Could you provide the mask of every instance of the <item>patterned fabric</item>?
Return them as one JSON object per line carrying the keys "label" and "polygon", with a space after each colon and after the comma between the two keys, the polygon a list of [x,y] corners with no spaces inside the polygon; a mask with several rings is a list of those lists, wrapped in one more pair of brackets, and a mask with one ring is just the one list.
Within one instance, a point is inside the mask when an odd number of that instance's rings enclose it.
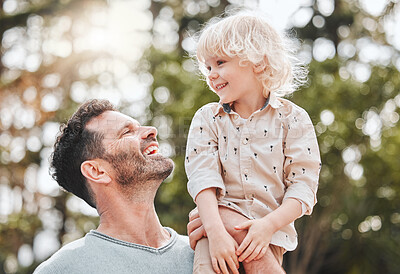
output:
{"label": "patterned fabric", "polygon": [[[229,105],[214,103],[207,104],[197,111],[192,120],[188,137],[185,164],[186,171],[188,178],[188,191],[194,199],[202,190],[213,187],[217,188],[217,197],[220,204],[231,208],[251,219],[261,218],[279,207],[284,199],[293,198],[301,202],[303,207],[303,213],[309,215],[317,201],[316,195],[321,164],[318,145],[313,125],[306,111],[289,101],[275,96],[271,94],[263,108],[255,112],[247,119],[243,119],[231,109]],[[297,234],[294,227],[294,222],[274,234],[271,243],[283,247],[287,250],[294,250],[297,245]]]}

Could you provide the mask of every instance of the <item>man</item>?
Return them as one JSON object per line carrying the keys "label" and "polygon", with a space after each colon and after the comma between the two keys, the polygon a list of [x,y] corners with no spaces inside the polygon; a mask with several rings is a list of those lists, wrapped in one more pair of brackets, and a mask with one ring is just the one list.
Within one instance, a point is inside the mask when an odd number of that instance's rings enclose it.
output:
{"label": "man", "polygon": [[159,152],[156,138],[157,132],[154,127],[141,126],[137,121],[115,110],[112,104],[105,100],[91,100],[82,105],[63,128],[55,144],[51,162],[53,177],[64,189],[78,196],[97,209],[100,217],[100,223],[97,229],[91,231],[84,237],[64,246],[49,259],[43,263],[34,272],[38,274],[45,273],[192,273],[193,263],[193,253],[186,236],[179,235],[171,228],[163,227],[160,223],[154,207],[154,197],[161,183],[173,170],[173,160],[162,156]]}

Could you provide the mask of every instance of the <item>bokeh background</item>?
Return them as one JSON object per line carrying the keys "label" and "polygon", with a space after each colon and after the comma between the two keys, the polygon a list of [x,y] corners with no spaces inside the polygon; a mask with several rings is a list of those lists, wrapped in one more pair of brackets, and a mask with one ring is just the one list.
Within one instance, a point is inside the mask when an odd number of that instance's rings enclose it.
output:
{"label": "bokeh background", "polygon": [[90,98],[106,98],[143,124],[157,126],[162,153],[173,158],[176,165],[175,171],[160,188],[156,200],[156,206],[162,223],[186,235],[187,214],[195,206],[186,191],[186,177],[183,164],[185,141],[191,118],[200,106],[218,99],[201,80],[192,60],[188,57],[193,50],[192,36],[206,20],[238,5],[256,8],[265,13],[276,28],[287,31],[301,40],[299,55],[310,67],[309,83],[289,98],[307,110],[314,122],[323,161],[317,205],[311,218],[306,216],[295,222],[300,234],[298,249],[286,255],[284,262],[287,273],[400,273],[400,138],[399,125],[400,89],[400,4],[398,0],[252,0],[108,0],[0,0],[0,38],[1,43],[0,88],[0,273],[32,273],[35,267],[64,244],[80,237],[98,225],[97,213],[78,198],[61,191],[48,174],[48,161],[59,125],[67,119],[81,103]]}

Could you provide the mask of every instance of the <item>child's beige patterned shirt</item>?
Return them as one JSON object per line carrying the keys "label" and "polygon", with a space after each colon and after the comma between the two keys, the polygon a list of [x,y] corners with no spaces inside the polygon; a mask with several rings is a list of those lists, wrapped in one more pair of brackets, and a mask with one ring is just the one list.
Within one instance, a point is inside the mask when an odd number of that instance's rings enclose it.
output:
{"label": "child's beige patterned shirt", "polygon": [[[187,144],[185,166],[188,179],[188,189],[191,196],[195,199],[199,192],[205,189],[213,187],[217,188],[218,204],[227,206],[239,212],[250,219],[257,219],[263,217],[281,205],[284,199],[293,198],[301,202],[303,207],[303,213],[311,214],[313,207],[317,201],[316,195],[321,164],[318,145],[313,125],[306,111],[289,101],[275,96],[271,94],[263,108],[255,112],[247,119],[243,119],[226,104],[211,103],[204,106],[196,112],[191,124]],[[295,249],[297,245],[297,235],[293,222],[273,235],[271,243],[282,247],[289,251]]]}

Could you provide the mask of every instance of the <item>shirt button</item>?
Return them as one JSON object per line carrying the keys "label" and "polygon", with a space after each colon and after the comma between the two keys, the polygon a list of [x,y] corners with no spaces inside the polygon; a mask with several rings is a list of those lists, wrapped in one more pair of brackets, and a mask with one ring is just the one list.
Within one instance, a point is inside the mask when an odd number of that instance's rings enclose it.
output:
{"label": "shirt button", "polygon": [[246,145],[248,143],[248,139],[244,138],[246,139],[243,139],[242,143]]}

